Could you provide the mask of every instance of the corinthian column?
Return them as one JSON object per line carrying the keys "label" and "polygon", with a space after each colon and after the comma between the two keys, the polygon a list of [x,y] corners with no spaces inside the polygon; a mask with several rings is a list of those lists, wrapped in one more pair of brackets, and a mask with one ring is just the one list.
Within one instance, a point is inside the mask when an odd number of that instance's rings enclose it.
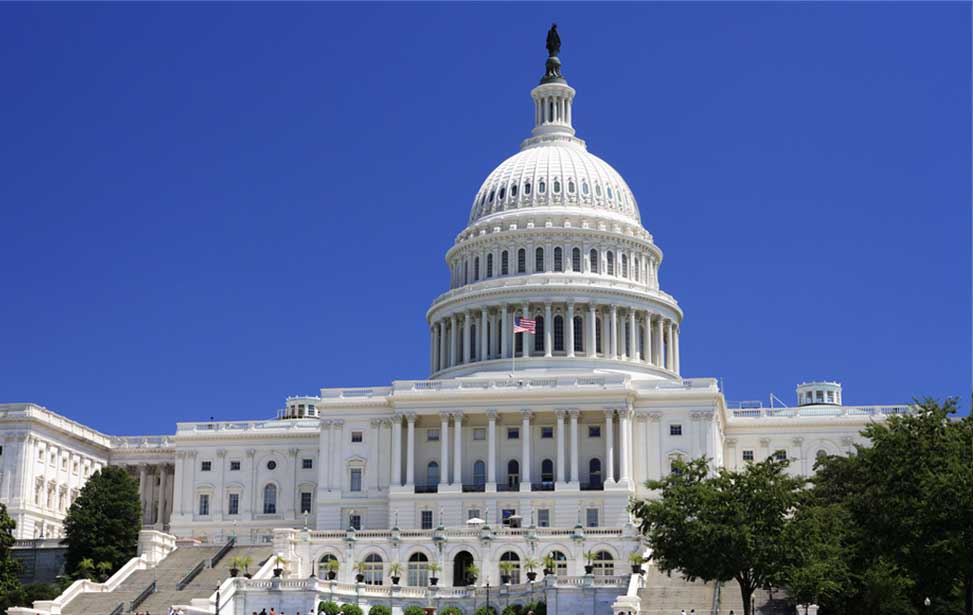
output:
{"label": "corinthian column", "polygon": [[463,416],[462,412],[453,412],[454,430],[454,457],[453,480],[454,484],[461,487],[462,483],[462,448],[463,444],[462,437],[462,424]]}
{"label": "corinthian column", "polygon": [[449,471],[448,444],[449,420],[449,412],[440,412],[441,419],[440,438],[440,467],[439,486],[444,487],[448,484]]}
{"label": "corinthian column", "polygon": [[605,409],[605,428],[606,458],[604,480],[605,485],[614,483],[614,448],[613,419],[614,409]]}
{"label": "corinthian column", "polygon": [[556,463],[557,479],[557,483],[562,484],[566,481],[565,474],[565,427],[564,422],[565,412],[562,408],[555,411],[557,431],[556,435],[557,439],[557,459]]}
{"label": "corinthian column", "polygon": [[574,340],[575,336],[574,313],[574,304],[570,302],[567,306],[567,315],[566,332],[565,347],[567,352],[567,356],[573,358],[575,355],[575,347]]}

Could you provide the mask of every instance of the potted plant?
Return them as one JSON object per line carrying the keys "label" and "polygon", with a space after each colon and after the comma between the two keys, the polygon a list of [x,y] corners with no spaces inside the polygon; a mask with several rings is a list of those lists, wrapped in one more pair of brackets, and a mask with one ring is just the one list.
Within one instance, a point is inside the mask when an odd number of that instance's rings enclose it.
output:
{"label": "potted plant", "polygon": [[253,565],[254,561],[252,556],[247,555],[238,557],[239,566],[243,569],[244,573],[244,577],[248,579],[252,578],[252,573],[249,573],[249,566]]}
{"label": "potted plant", "polygon": [[394,562],[389,565],[389,574],[393,585],[398,585],[400,580],[400,575],[402,568],[401,564],[398,562]]}
{"label": "potted plant", "polygon": [[437,563],[433,562],[428,565],[428,569],[430,574],[429,581],[430,586],[436,586],[439,580],[435,573],[441,572],[441,567]]}
{"label": "potted plant", "polygon": [[336,559],[329,559],[325,564],[326,575],[328,580],[333,580],[335,579],[340,568],[340,562]]}
{"label": "potted plant", "polygon": [[545,576],[553,575],[556,565],[556,560],[550,555],[543,557],[543,572]]}
{"label": "potted plant", "polygon": [[475,564],[471,563],[467,567],[465,571],[467,579],[467,585],[474,586],[478,577],[480,573],[479,568]]}
{"label": "potted plant", "polygon": [[587,575],[591,575],[593,570],[593,561],[595,558],[595,553],[592,551],[588,551],[583,553],[583,557],[587,563],[584,567],[585,573]]}
{"label": "potted plant", "polygon": [[365,573],[368,567],[365,561],[360,561],[355,564],[354,568],[357,574],[355,576],[356,582],[360,583],[364,582]]}
{"label": "potted plant", "polygon": [[508,584],[510,581],[513,573],[517,566],[512,562],[508,561],[503,561],[499,563],[499,568],[501,572],[501,584]]}
{"label": "potted plant", "polygon": [[273,570],[274,577],[281,577],[283,570],[283,566],[289,562],[282,556],[278,554],[274,556],[273,562],[275,566]]}
{"label": "potted plant", "polygon": [[637,552],[634,552],[629,555],[629,560],[631,564],[632,568],[632,573],[639,574],[643,574],[644,572],[642,565],[644,563],[644,559],[641,554]]}
{"label": "potted plant", "polygon": [[241,567],[240,562],[241,558],[238,556],[231,559],[229,571],[231,577],[238,577]]}
{"label": "potted plant", "polygon": [[527,558],[524,562],[524,566],[527,571],[527,576],[529,581],[532,582],[536,579],[537,575],[536,569],[540,564],[536,559],[532,558]]}

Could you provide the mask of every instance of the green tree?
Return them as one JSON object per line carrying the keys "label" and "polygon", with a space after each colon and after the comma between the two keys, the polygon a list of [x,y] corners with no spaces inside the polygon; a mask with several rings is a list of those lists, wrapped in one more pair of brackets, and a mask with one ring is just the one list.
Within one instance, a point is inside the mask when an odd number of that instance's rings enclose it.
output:
{"label": "green tree", "polygon": [[781,583],[790,598],[799,605],[819,604],[831,602],[848,590],[850,573],[845,556],[844,543],[850,518],[846,511],[840,506],[817,506],[808,504],[799,507],[790,521],[785,527],[783,538],[786,547],[785,562],[781,571]]}
{"label": "green tree", "polygon": [[630,509],[640,520],[640,528],[652,547],[654,560],[661,571],[679,571],[690,580],[721,581],[737,580],[742,595],[745,615],[750,615],[750,598],[755,589],[780,584],[787,549],[785,531],[790,517],[799,501],[806,480],[786,475],[787,462],[774,459],[748,464],[741,472],[723,468],[712,474],[706,459],[700,458],[687,463],[677,462],[675,472],[661,481],[646,481],[647,488],[661,491],[661,499],[634,500]]}
{"label": "green tree", "polygon": [[20,571],[20,563],[13,558],[11,550],[15,542],[14,531],[17,523],[8,515],[6,504],[0,503],[0,596],[20,589],[19,575]]}
{"label": "green tree", "polygon": [[65,568],[71,574],[76,574],[83,559],[90,559],[96,562],[109,562],[111,571],[116,570],[136,555],[138,536],[141,526],[141,508],[137,482],[123,469],[115,466],[108,466],[93,474],[84,486],[70,508],[64,523],[66,551],[65,558]]}

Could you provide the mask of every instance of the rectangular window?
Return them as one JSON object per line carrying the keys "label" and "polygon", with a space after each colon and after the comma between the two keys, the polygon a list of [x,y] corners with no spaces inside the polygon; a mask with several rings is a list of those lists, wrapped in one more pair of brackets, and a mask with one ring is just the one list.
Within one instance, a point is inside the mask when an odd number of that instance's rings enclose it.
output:
{"label": "rectangular window", "polygon": [[518,427],[508,427],[507,432],[507,436],[508,440],[519,439],[520,435],[520,431]]}
{"label": "rectangular window", "polygon": [[554,428],[551,426],[541,426],[541,439],[550,439],[554,437]]}
{"label": "rectangular window", "polygon": [[427,441],[440,441],[440,433],[439,429],[427,429]]}
{"label": "rectangular window", "polygon": [[601,438],[601,426],[588,426],[588,438]]}
{"label": "rectangular window", "polygon": [[350,470],[350,491],[355,492],[361,492],[362,488],[362,469],[358,468],[354,468]]}
{"label": "rectangular window", "polygon": [[472,508],[468,510],[468,519],[481,518],[480,513],[480,509]]}
{"label": "rectangular window", "polygon": [[671,436],[682,436],[682,428],[681,424],[671,424],[669,431]]}
{"label": "rectangular window", "polygon": [[359,443],[363,442],[363,433],[360,431],[351,431],[351,443]]}
{"label": "rectangular window", "polygon": [[301,492],[301,509],[300,511],[302,514],[306,512],[311,513],[312,492]]}
{"label": "rectangular window", "polygon": [[201,494],[199,497],[199,516],[205,516],[209,515],[209,494]]}
{"label": "rectangular window", "polygon": [[743,450],[742,454],[743,456],[743,460],[745,461],[752,462],[754,459],[754,451],[752,450]]}
{"label": "rectangular window", "polygon": [[538,509],[538,527],[550,527],[550,509]]}
{"label": "rectangular window", "polygon": [[486,440],[486,428],[473,428],[473,441],[481,441]]}
{"label": "rectangular window", "polygon": [[357,530],[361,530],[361,515],[357,514],[351,514],[349,517],[349,525]]}
{"label": "rectangular window", "polygon": [[597,508],[587,508],[586,511],[586,527],[598,527],[598,512],[599,512]]}
{"label": "rectangular window", "polygon": [[211,470],[212,466],[212,462],[210,461],[202,461],[201,464],[201,471],[206,472],[212,471]]}
{"label": "rectangular window", "polygon": [[510,522],[508,518],[512,516],[516,513],[515,509],[502,509],[501,518],[503,525],[509,525]]}
{"label": "rectangular window", "polygon": [[239,515],[239,494],[235,493],[231,493],[228,497],[228,515]]}
{"label": "rectangular window", "polygon": [[433,525],[433,514],[431,510],[422,510],[421,513],[421,529],[432,529]]}
{"label": "rectangular window", "polygon": [[306,459],[302,459],[302,469],[312,469],[313,467],[313,459],[305,458]]}
{"label": "rectangular window", "polygon": [[775,452],[774,456],[777,461],[783,461],[787,459],[787,454],[785,450],[779,450]]}
{"label": "rectangular window", "polygon": [[239,471],[241,468],[241,462],[239,461],[230,461],[230,471]]}
{"label": "rectangular window", "polygon": [[65,471],[67,470],[67,461],[68,461],[67,457],[62,457],[61,462],[61,469]]}

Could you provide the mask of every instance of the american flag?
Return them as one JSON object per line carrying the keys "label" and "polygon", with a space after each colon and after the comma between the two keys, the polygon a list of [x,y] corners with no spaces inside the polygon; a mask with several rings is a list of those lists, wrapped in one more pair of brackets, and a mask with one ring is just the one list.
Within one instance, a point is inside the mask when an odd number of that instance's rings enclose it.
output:
{"label": "american flag", "polygon": [[519,317],[515,318],[513,332],[516,333],[528,333],[535,334],[536,320]]}

